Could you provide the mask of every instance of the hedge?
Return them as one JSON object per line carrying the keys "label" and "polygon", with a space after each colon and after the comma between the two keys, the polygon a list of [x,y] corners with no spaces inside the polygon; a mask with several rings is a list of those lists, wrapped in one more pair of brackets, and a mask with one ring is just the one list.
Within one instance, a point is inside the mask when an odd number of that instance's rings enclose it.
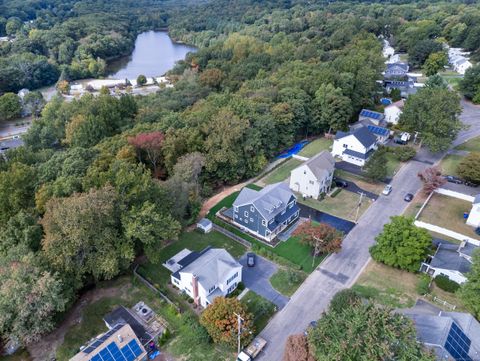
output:
{"label": "hedge", "polygon": [[447,292],[453,293],[457,291],[459,289],[460,285],[456,282],[452,280],[450,280],[448,276],[440,275],[436,276],[434,280],[436,285],[441,289]]}

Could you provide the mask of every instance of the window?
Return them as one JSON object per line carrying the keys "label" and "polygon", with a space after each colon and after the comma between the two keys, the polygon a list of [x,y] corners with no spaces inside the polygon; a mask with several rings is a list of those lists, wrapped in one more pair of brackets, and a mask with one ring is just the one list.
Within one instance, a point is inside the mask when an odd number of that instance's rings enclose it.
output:
{"label": "window", "polygon": [[244,211],[244,216],[246,217],[250,216],[249,215],[248,211]]}
{"label": "window", "polygon": [[292,202],[293,203],[289,204],[288,208],[291,209],[293,207],[294,203]]}
{"label": "window", "polygon": [[309,182],[312,186],[314,183],[314,181],[310,180]]}
{"label": "window", "polygon": [[306,175],[306,169],[304,172],[304,175]]}
{"label": "window", "polygon": [[250,218],[250,222],[254,223],[252,222],[254,221],[253,218]]}
{"label": "window", "polygon": [[262,224],[263,226],[267,226],[267,224],[266,220],[262,220]]}
{"label": "window", "polygon": [[238,212],[238,207],[236,206],[234,206],[234,212]]}
{"label": "window", "polygon": [[345,148],[348,148],[348,145],[347,144],[343,144],[344,149]]}
{"label": "window", "polygon": [[236,214],[235,213],[234,218],[238,218],[238,215]]}
{"label": "window", "polygon": [[255,211],[255,208],[252,206],[251,205],[250,210],[252,213]]}
{"label": "window", "polygon": [[208,294],[212,293],[216,288],[217,287],[213,286],[208,290]]}
{"label": "window", "polygon": [[235,279],[237,278],[238,274],[238,273],[237,271],[234,275],[227,280],[227,285]]}

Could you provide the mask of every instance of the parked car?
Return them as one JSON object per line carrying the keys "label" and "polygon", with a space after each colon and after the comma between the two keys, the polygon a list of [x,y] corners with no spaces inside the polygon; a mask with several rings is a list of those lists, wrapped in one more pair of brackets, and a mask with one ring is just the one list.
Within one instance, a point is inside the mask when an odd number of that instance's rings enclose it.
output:
{"label": "parked car", "polygon": [[389,195],[391,192],[393,187],[390,185],[386,185],[382,192],[382,194],[387,195]]}
{"label": "parked car", "polygon": [[399,136],[395,137],[394,140],[395,143],[404,145],[407,144],[411,137],[411,135],[410,134],[406,132],[402,132]]}
{"label": "parked car", "polygon": [[463,184],[464,182],[463,180],[457,177],[449,175],[444,176],[444,177],[448,182],[458,184]]}
{"label": "parked car", "polygon": [[469,181],[465,181],[465,185],[471,187],[477,187],[480,185]]}
{"label": "parked car", "polygon": [[480,227],[479,227],[478,228],[477,227],[475,231],[477,235],[480,235]]}
{"label": "parked car", "polygon": [[248,267],[254,267],[256,262],[256,255],[253,253],[248,253],[247,256],[247,263]]}
{"label": "parked car", "polygon": [[409,193],[407,193],[404,198],[404,201],[409,202],[413,199],[414,195],[413,197],[413,194]]}
{"label": "parked car", "polygon": [[344,188],[348,187],[348,183],[345,181],[340,179],[334,178],[333,179],[335,183],[336,187],[343,188]]}

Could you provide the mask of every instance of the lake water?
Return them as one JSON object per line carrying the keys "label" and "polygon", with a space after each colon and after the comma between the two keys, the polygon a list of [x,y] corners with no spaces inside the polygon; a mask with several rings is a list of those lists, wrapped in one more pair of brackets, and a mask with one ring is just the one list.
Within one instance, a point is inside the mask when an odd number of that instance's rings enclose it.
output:
{"label": "lake water", "polygon": [[150,31],[139,34],[136,40],[133,52],[130,56],[122,58],[112,62],[108,66],[108,77],[114,79],[122,79],[127,78],[132,79],[136,79],[138,75],[142,74],[148,77],[158,76],[162,75],[174,67],[176,61],[184,59],[186,53],[196,51],[195,47],[173,42],[166,31]]}

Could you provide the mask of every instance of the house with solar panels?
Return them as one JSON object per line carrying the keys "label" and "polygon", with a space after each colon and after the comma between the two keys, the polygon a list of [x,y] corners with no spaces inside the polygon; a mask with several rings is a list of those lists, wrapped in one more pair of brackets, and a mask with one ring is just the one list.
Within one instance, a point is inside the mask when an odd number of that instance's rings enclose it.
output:
{"label": "house with solar panels", "polygon": [[147,360],[147,352],[138,338],[131,326],[127,323],[117,323],[112,329],[95,339],[74,356],[70,361],[140,361]]}
{"label": "house with solar panels", "polygon": [[280,182],[268,186],[259,191],[244,187],[234,202],[230,217],[235,225],[247,232],[265,241],[270,242],[276,238],[281,232],[299,219],[299,208],[297,204],[295,195],[286,183]]}
{"label": "house with solar panels", "polygon": [[363,124],[368,125],[374,125],[379,126],[383,125],[385,117],[384,114],[374,111],[366,109],[362,109],[360,113],[359,114],[358,121]]}
{"label": "house with solar panels", "polygon": [[341,158],[344,161],[359,166],[364,166],[367,161],[377,148],[379,143],[376,137],[366,126],[363,126],[353,129],[348,132],[337,131],[331,151],[332,156]]}
{"label": "house with solar panels", "polygon": [[163,266],[171,271],[171,283],[193,299],[195,304],[205,308],[210,304],[218,297],[225,297],[235,290],[242,279],[242,265],[231,256],[227,251],[223,249],[207,247],[200,252],[193,252],[187,249],[183,250],[165,262]]}
{"label": "house with solar panels", "polygon": [[417,332],[417,339],[427,347],[433,350],[438,361],[452,360],[459,361],[476,361],[480,360],[480,324],[471,314],[455,312],[445,312],[434,306],[422,301],[418,301],[416,306],[410,309],[405,309],[397,311],[412,319]]}

